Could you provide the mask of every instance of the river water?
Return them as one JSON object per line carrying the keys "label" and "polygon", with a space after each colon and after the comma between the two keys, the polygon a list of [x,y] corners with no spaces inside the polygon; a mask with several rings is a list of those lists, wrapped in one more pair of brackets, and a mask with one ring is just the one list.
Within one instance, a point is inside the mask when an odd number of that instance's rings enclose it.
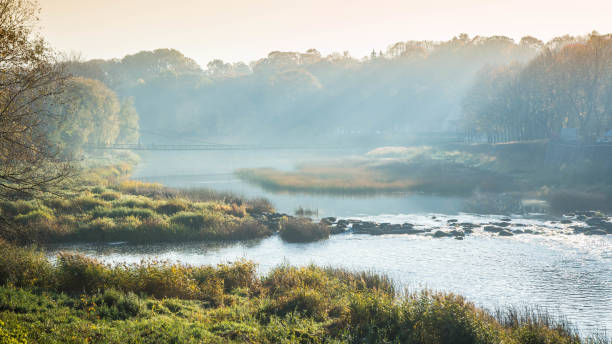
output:
{"label": "river water", "polygon": [[[612,328],[612,236],[571,235],[568,227],[539,216],[512,216],[512,224],[537,231],[541,234],[501,237],[478,230],[461,241],[450,238],[437,239],[422,235],[377,235],[341,234],[324,241],[302,244],[285,243],[276,236],[264,239],[245,242],[132,245],[112,243],[98,245],[76,244],[54,247],[49,254],[62,250],[76,250],[111,263],[140,261],[146,259],[177,261],[195,265],[219,263],[247,259],[258,263],[260,273],[265,273],[282,262],[297,265],[315,264],[386,273],[400,285],[411,290],[426,288],[459,293],[480,306],[490,309],[511,306],[533,306],[545,308],[555,314],[563,314],[585,334]],[[234,169],[248,167],[273,167],[288,170],[301,161],[315,158],[315,154],[302,153],[297,160],[295,152],[279,151],[271,158],[269,154],[236,152],[167,152],[145,155],[133,178],[157,182],[176,187],[204,187],[233,192],[252,197],[256,196],[269,198],[280,212],[292,213],[298,206],[319,210],[319,216],[332,216],[380,222],[399,223],[409,222],[424,228],[446,228],[448,219],[456,219],[460,222],[484,223],[501,220],[502,216],[483,215],[462,213],[462,200],[458,198],[404,194],[370,197],[342,197],[326,195],[284,194],[271,193],[238,180],[231,174]]]}

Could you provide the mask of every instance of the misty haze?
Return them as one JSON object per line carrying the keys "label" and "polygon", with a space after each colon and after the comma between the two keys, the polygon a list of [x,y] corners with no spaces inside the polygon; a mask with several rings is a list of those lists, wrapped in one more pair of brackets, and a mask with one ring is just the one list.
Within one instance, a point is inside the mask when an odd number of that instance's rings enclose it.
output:
{"label": "misty haze", "polygon": [[[102,2],[0,0],[0,249],[0,343],[584,343],[611,344],[612,321],[612,33],[612,26],[599,14],[612,11],[610,4],[593,2],[582,6],[536,3],[520,29],[510,5],[472,1],[473,15],[457,4],[402,4],[389,0],[387,5],[359,2],[346,11],[362,21],[373,10],[370,36],[356,23],[333,19],[346,7],[341,2],[300,4],[298,13],[287,4],[272,1],[236,10],[234,28],[220,22],[228,16],[228,5],[178,0],[175,6]],[[470,33],[453,32],[451,23],[441,23],[435,33],[418,14],[443,22],[455,7]],[[405,31],[404,40],[392,41],[391,24]],[[286,31],[273,29],[268,18],[276,14]],[[314,21],[310,35],[298,28],[306,19]],[[416,32],[410,23],[411,13],[424,32]],[[319,37],[325,49],[306,46]],[[271,43],[277,49],[252,59]],[[392,15],[392,8],[406,13],[405,19]],[[534,14],[556,5],[542,18]],[[148,28],[150,35],[134,38]],[[198,40],[191,29],[203,31]],[[76,27],[65,26],[74,17]]]}

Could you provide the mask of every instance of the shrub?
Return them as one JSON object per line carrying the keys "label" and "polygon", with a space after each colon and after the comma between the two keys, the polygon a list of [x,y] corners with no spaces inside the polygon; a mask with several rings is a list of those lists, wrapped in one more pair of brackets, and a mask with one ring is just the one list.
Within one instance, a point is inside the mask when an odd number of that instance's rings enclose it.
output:
{"label": "shrub", "polygon": [[501,342],[501,328],[492,316],[468,302],[462,297],[454,294],[425,292],[410,295],[402,308],[404,320],[403,328],[411,327],[415,330],[405,334],[407,341],[429,343],[451,344],[490,343]]}
{"label": "shrub", "polygon": [[100,317],[115,320],[122,320],[139,315],[143,307],[142,302],[138,296],[131,292],[125,293],[112,289],[106,289],[103,293],[95,295],[92,299],[93,303],[98,306],[97,312]]}
{"label": "shrub", "polygon": [[93,210],[97,208],[104,208],[109,206],[108,203],[100,199],[89,196],[82,196],[73,201],[73,207],[77,208],[77,210],[84,211],[89,211]]}
{"label": "shrub", "polygon": [[155,208],[155,202],[150,199],[143,196],[126,196],[117,201],[112,204],[116,207],[139,208],[144,208],[151,209]]}
{"label": "shrub", "polygon": [[91,193],[96,194],[101,194],[105,192],[105,189],[103,187],[97,186],[90,189]]}
{"label": "shrub", "polygon": [[188,206],[186,202],[182,200],[178,199],[173,199],[168,201],[167,201],[157,206],[156,211],[159,213],[166,215],[173,215],[179,212],[180,212],[184,211],[188,209]]}
{"label": "shrub", "polygon": [[99,197],[104,200],[107,201],[112,201],[117,200],[121,198],[121,194],[120,194],[116,192],[108,191],[101,193]]}
{"label": "shrub", "polygon": [[116,225],[112,218],[102,217],[101,218],[97,218],[92,220],[89,224],[90,229],[99,231],[106,232],[110,231],[114,229]]}
{"label": "shrub", "polygon": [[5,216],[10,217],[14,217],[21,214],[26,214],[40,207],[31,201],[17,200],[19,201],[0,201],[0,209]]}
{"label": "shrub", "polygon": [[217,265],[216,270],[217,275],[223,280],[224,289],[226,292],[230,292],[237,288],[246,288],[250,290],[258,290],[260,284],[256,274],[256,264],[250,261],[242,260],[229,264],[221,264]]}
{"label": "shrub", "polygon": [[[353,342],[381,343],[386,342],[413,343],[405,338],[400,338],[401,335],[400,330],[404,324],[407,332],[414,327],[403,320],[403,315],[400,308],[394,304],[394,299],[386,295],[371,293],[357,293],[350,295],[349,310],[350,314],[349,325],[349,329]],[[416,343],[426,343],[423,341],[416,341]]]}
{"label": "shrub", "polygon": [[97,208],[91,213],[94,218],[106,217],[111,218],[124,218],[132,216],[141,219],[153,218],[157,215],[150,209],[140,208],[116,207],[118,208],[105,209],[107,208]]}
{"label": "shrub", "polygon": [[48,207],[57,211],[64,212],[68,211],[70,210],[72,206],[72,202],[70,200],[59,198],[50,198],[52,199],[48,199],[44,200],[44,204]]}
{"label": "shrub", "polygon": [[247,211],[250,213],[254,214],[273,213],[275,210],[273,206],[270,201],[264,198],[253,198],[255,199],[248,200],[247,203]]}
{"label": "shrub", "polygon": [[352,290],[361,291],[374,291],[381,292],[390,296],[395,296],[395,287],[393,282],[389,276],[371,272],[363,271],[355,272],[340,268],[325,268],[324,272],[329,276],[337,279],[343,283],[347,284]]}
{"label": "shrub", "polygon": [[254,220],[250,219],[244,219],[239,222],[240,223],[229,225],[230,229],[229,228],[228,238],[245,240],[250,239],[265,237],[271,235],[272,231],[266,226]]}
{"label": "shrub", "polygon": [[190,212],[183,211],[176,214],[169,219],[171,223],[186,227],[190,229],[197,230],[202,229],[207,223],[207,217],[200,213]]}
{"label": "shrub", "polygon": [[587,191],[581,190],[558,190],[556,191],[551,191],[546,197],[546,199],[549,203],[552,211],[558,213],[566,213],[575,211],[594,210],[601,210],[608,211],[612,210],[611,203],[612,199],[606,194],[596,190]]}
{"label": "shrub", "polygon": [[158,183],[148,183],[140,181],[130,180],[125,180],[113,186],[113,188],[120,192],[128,193],[134,195],[155,196],[159,196],[163,194],[166,189],[164,186]]}
{"label": "shrub", "polygon": [[523,308],[510,308],[502,310],[497,310],[494,314],[497,321],[503,326],[512,330],[512,336],[517,339],[520,343],[538,344],[555,343],[580,343],[579,336],[575,328],[564,319],[552,315],[544,309],[528,307]]}
{"label": "shrub", "polygon": [[61,252],[58,256],[59,280],[59,286],[60,290],[71,292],[93,292],[103,289],[107,281],[109,274],[109,268],[95,259],[78,254],[74,254],[65,252]]}
{"label": "shrub", "polygon": [[230,215],[235,216],[241,218],[247,216],[247,212],[246,207],[244,204],[239,205],[235,203],[232,203],[227,211]]}
{"label": "shrub", "polygon": [[323,320],[326,316],[330,304],[325,296],[323,295],[324,291],[319,291],[309,288],[298,287],[284,294],[277,297],[268,305],[264,308],[264,312],[283,316],[290,313],[294,313],[301,314],[306,317],[311,317],[319,321]]}
{"label": "shrub", "polygon": [[20,287],[33,287],[33,286],[53,288],[55,281],[54,269],[42,252],[31,249],[17,247],[0,240],[0,249],[2,252],[2,259],[0,259],[0,283],[12,285]]}
{"label": "shrub", "polygon": [[31,211],[26,214],[22,214],[18,215],[14,218],[15,223],[26,226],[31,226],[41,224],[48,223],[54,219],[54,216],[46,209],[37,209]]}
{"label": "shrub", "polygon": [[281,223],[281,228],[279,232],[282,239],[289,242],[308,242],[326,239],[329,237],[330,233],[329,227],[320,223],[315,223],[311,220],[307,218],[284,218]]}

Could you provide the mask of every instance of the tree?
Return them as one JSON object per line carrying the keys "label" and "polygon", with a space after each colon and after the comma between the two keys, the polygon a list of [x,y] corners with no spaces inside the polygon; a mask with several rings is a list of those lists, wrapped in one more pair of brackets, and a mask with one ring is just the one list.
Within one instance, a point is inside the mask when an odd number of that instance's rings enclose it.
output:
{"label": "tree", "polygon": [[[65,120],[47,127],[48,136],[52,142],[62,148],[62,152],[77,155],[81,153],[86,145],[106,145],[116,143],[119,137],[122,124],[137,128],[132,117],[136,116],[136,123],[139,117],[129,109],[130,104],[126,103],[123,110],[126,117],[126,122],[122,123],[121,114],[121,106],[115,93],[98,80],[77,77],[68,79],[65,84],[65,91],[62,95],[62,102],[56,106],[55,112],[64,114]],[[125,138],[130,139],[129,135],[124,132]]]}
{"label": "tree", "polygon": [[27,195],[34,197],[51,192],[57,192],[59,184],[71,173],[71,164],[58,158],[60,153],[48,140],[44,129],[47,123],[59,120],[49,111],[53,102],[57,101],[57,95],[62,92],[65,77],[55,59],[53,53],[42,39],[35,36],[35,26],[37,19],[38,4],[34,1],[24,0],[0,0],[0,198],[21,197]]}
{"label": "tree", "polygon": [[139,117],[137,112],[134,106],[134,100],[131,96],[122,101],[120,110],[119,115],[119,135],[117,138],[117,142],[120,143],[133,144],[138,143],[139,137]]}

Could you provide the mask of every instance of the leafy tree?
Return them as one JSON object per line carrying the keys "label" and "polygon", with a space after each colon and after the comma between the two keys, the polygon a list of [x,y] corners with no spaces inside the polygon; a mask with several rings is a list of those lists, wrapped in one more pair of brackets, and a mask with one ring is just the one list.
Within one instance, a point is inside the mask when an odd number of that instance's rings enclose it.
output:
{"label": "leafy tree", "polygon": [[55,62],[55,57],[44,41],[35,35],[36,15],[38,8],[36,2],[25,0],[0,0],[0,198],[29,195],[35,197],[50,192],[58,192],[58,186],[72,171],[69,163],[58,158],[58,149],[48,141],[44,129],[46,124],[60,120],[48,111],[57,100],[57,96],[62,92],[65,76]]}
{"label": "leafy tree", "polygon": [[[578,38],[566,36],[553,40],[545,45],[538,56],[523,66],[488,67],[482,70],[464,102],[463,110],[468,131],[485,135],[492,142],[556,137],[563,127],[577,128],[582,138],[587,141],[592,141],[601,136],[612,122],[612,35],[601,35],[594,33],[586,37]],[[531,38],[525,38],[520,42],[524,45],[542,45]]]}
{"label": "leafy tree", "polygon": [[[96,80],[78,77],[67,80],[65,92],[62,96],[62,102],[56,107],[55,112],[65,114],[65,120],[48,128],[48,134],[51,140],[63,148],[65,152],[81,154],[86,145],[106,145],[116,143],[120,135],[121,124],[125,120],[120,117],[121,107],[116,94],[101,82]],[[130,122],[133,126],[135,114],[128,101],[125,105],[124,114],[129,118],[125,119],[126,123]],[[123,138],[130,139],[129,135]]]}
{"label": "leafy tree", "polygon": [[119,116],[119,133],[116,142],[119,143],[133,144],[138,143],[139,135],[139,117],[137,112],[134,106],[134,101],[133,97],[127,97],[122,101]]}

